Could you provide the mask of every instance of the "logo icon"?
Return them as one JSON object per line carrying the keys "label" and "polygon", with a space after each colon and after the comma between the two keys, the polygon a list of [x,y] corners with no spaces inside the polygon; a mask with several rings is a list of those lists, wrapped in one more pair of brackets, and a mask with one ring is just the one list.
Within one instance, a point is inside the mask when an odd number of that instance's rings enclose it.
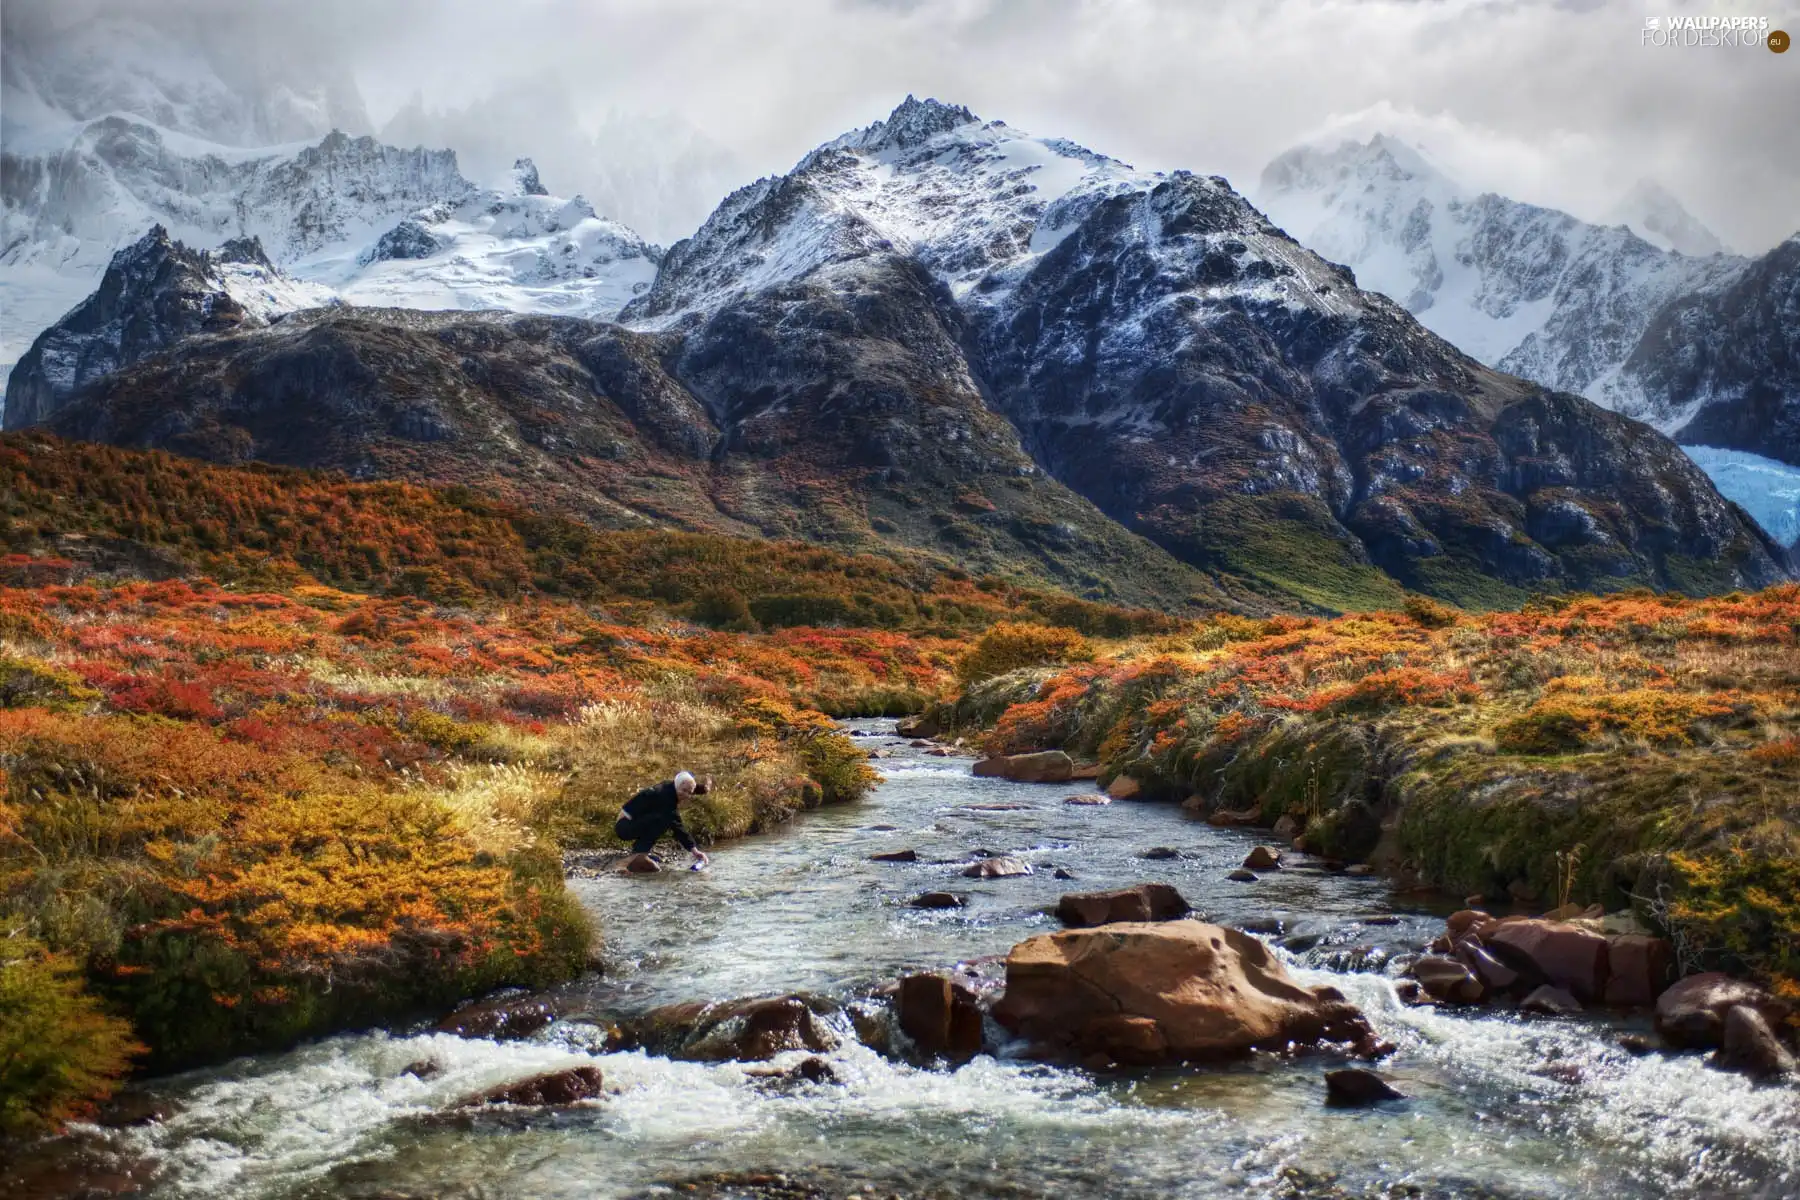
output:
{"label": "logo icon", "polygon": [[1652,31],[1660,30],[1661,26],[1661,19],[1655,16],[1651,16],[1646,19],[1645,28]]}
{"label": "logo icon", "polygon": [[1788,50],[1791,43],[1790,35],[1786,31],[1780,30],[1772,30],[1767,34],[1766,41],[1768,48],[1774,53],[1779,54],[1784,53]]}

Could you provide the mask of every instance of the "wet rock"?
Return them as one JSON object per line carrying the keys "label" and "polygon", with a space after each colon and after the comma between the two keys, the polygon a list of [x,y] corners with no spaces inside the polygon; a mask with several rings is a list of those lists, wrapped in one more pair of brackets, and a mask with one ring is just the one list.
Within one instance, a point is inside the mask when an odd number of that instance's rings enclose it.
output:
{"label": "wet rock", "polygon": [[1362,917],[1360,922],[1367,926],[1395,926],[1401,924],[1401,918],[1394,914],[1378,914]]}
{"label": "wet rock", "polygon": [[1472,933],[1479,937],[1484,929],[1497,923],[1491,915],[1483,911],[1475,909],[1464,909],[1452,914],[1446,921],[1446,929],[1448,937],[1453,944]]}
{"label": "wet rock", "polygon": [[899,826],[888,824],[878,824],[864,827],[867,831],[874,832],[895,832],[899,830]]}
{"label": "wet rock", "polygon": [[1208,824],[1220,827],[1235,827],[1253,825],[1257,823],[1260,815],[1259,810],[1253,809],[1215,811],[1207,816]]}
{"label": "wet rock", "polygon": [[1389,1100],[1405,1099],[1406,1097],[1373,1072],[1357,1068],[1347,1068],[1326,1072],[1325,1077],[1327,1095],[1326,1104],[1335,1107],[1365,1107]]}
{"label": "wet rock", "polygon": [[1487,992],[1508,992],[1520,987],[1522,983],[1519,973],[1498,960],[1487,950],[1471,940],[1465,940],[1457,945],[1454,952],[1455,957],[1466,965],[1481,982]]}
{"label": "wet rock", "polygon": [[1256,1049],[1334,1042],[1372,1049],[1377,1041],[1362,1013],[1344,1001],[1323,996],[1297,983],[1264,943],[1240,931],[1196,921],[1116,924],[1039,936],[1015,946],[1007,958],[1005,992],[994,1012],[998,1022],[1045,1053],[1077,1060],[1096,1054],[1121,1063],[1145,1064],[1219,1059]]}
{"label": "wet rock", "polygon": [[988,804],[973,804],[961,806],[961,811],[978,812],[996,812],[1029,811],[1033,809],[1034,805],[1006,803],[992,803]]}
{"label": "wet rock", "polygon": [[402,1075],[410,1076],[423,1080],[428,1080],[436,1077],[442,1073],[442,1065],[433,1059],[421,1059],[408,1064],[400,1071]]}
{"label": "wet rock", "polygon": [[1719,972],[1709,972],[1686,977],[1666,989],[1656,1000],[1654,1016],[1656,1030],[1673,1047],[1691,1049],[1714,1049],[1722,1045],[1726,1015],[1733,1007],[1748,1006],[1761,1012],[1770,1027],[1779,1027],[1787,1015],[1788,1006],[1760,987]]}
{"label": "wet rock", "polygon": [[642,874],[657,873],[662,869],[658,859],[647,853],[634,853],[625,859],[621,865],[621,871],[632,874]]}
{"label": "wet rock", "polygon": [[1227,880],[1238,882],[1259,882],[1259,877],[1254,872],[1241,868],[1233,870],[1226,875]]}
{"label": "wet rock", "polygon": [[1397,998],[1404,1004],[1414,1005],[1424,1002],[1425,998],[1417,979],[1403,979],[1395,982],[1394,989]]}
{"label": "wet rock", "polygon": [[1635,1056],[1642,1056],[1652,1052],[1655,1048],[1655,1044],[1650,1038],[1640,1034],[1625,1034],[1618,1039],[1618,1044],[1620,1048]]}
{"label": "wet rock", "polygon": [[966,1061],[980,1052],[982,1043],[982,1015],[974,992],[940,974],[925,973],[908,976],[900,981],[895,1003],[899,1027],[927,1057]]}
{"label": "wet rock", "polygon": [[1259,845],[1252,849],[1241,864],[1244,868],[1255,871],[1273,870],[1279,867],[1282,856],[1280,851],[1272,847]]}
{"label": "wet rock", "polygon": [[1072,772],[1071,779],[1076,780],[1098,780],[1101,768],[1099,763],[1076,763]]}
{"label": "wet rock", "polygon": [[503,1104],[530,1107],[561,1107],[597,1097],[602,1093],[602,1071],[596,1066],[583,1066],[566,1070],[546,1073],[516,1082],[497,1086],[459,1101],[457,1107],[473,1107]]}
{"label": "wet rock", "polygon": [[919,749],[928,749],[932,746],[930,742],[922,739],[914,739],[907,744],[912,748]]}
{"label": "wet rock", "polygon": [[841,1083],[836,1070],[828,1060],[817,1056],[809,1056],[790,1066],[781,1068],[773,1067],[749,1068],[744,1073],[748,1077],[783,1085],[806,1083],[823,1085]]}
{"label": "wet rock", "polygon": [[942,758],[947,758],[956,756],[956,750],[946,747],[939,746],[931,748],[925,752],[927,756]]}
{"label": "wet rock", "polygon": [[897,736],[910,739],[927,739],[937,736],[941,731],[938,721],[930,714],[921,714],[901,719],[896,723],[895,732]]}
{"label": "wet rock", "polygon": [[914,863],[918,861],[918,854],[916,850],[909,848],[895,851],[873,854],[869,856],[869,861],[874,862],[907,863]]}
{"label": "wet rock", "polygon": [[914,898],[910,903],[911,907],[922,909],[954,909],[966,907],[967,903],[966,897],[947,892],[935,891],[924,893]]}
{"label": "wet rock", "polygon": [[1346,866],[1344,874],[1355,877],[1362,877],[1374,874],[1374,867],[1367,863],[1357,863]]}
{"label": "wet rock", "polygon": [[1098,793],[1067,796],[1064,801],[1065,805],[1082,806],[1100,806],[1109,805],[1112,801],[1111,797]]}
{"label": "wet rock", "polygon": [[1022,858],[1008,855],[1001,855],[987,858],[968,866],[962,873],[965,877],[976,878],[1005,878],[1030,875],[1034,873],[1031,865]]}
{"label": "wet rock", "polygon": [[997,777],[1019,782],[1043,783],[1068,782],[1073,776],[1073,762],[1064,751],[1051,750],[1024,754],[991,757],[977,761],[972,768],[973,774],[979,777]]}
{"label": "wet rock", "polygon": [[136,1128],[165,1122],[182,1111],[184,1107],[173,1098],[155,1095],[134,1086],[109,1100],[94,1119],[94,1123],[106,1128]]}
{"label": "wet rock", "polygon": [[1743,1073],[1758,1078],[1775,1078],[1795,1071],[1795,1057],[1780,1042],[1763,1013],[1748,1005],[1737,1005],[1727,1010],[1723,1022],[1722,1045],[1709,1060],[1714,1066]]}
{"label": "wet rock", "polygon": [[1301,829],[1299,822],[1290,814],[1284,814],[1275,821],[1271,831],[1274,837],[1285,842],[1291,842],[1299,836]]}
{"label": "wet rock", "polygon": [[1147,860],[1160,861],[1179,859],[1183,857],[1182,853],[1174,848],[1163,846],[1158,846],[1139,851],[1136,857]]}
{"label": "wet rock", "polygon": [[784,1051],[799,1050],[821,1053],[836,1048],[839,1039],[819,1016],[824,1003],[792,993],[781,997],[761,997],[711,1003],[694,1003],[666,1006],[620,1026],[607,1041],[608,1051],[637,1049],[687,1061],[765,1061]]}
{"label": "wet rock", "polygon": [[1667,939],[1640,934],[1614,934],[1608,938],[1608,976],[1604,997],[1606,1004],[1622,1007],[1649,1007],[1674,980],[1676,963],[1673,944]]}
{"label": "wet rock", "polygon": [[1413,963],[1410,969],[1426,994],[1439,1002],[1457,1004],[1474,1004],[1485,999],[1486,989],[1465,964],[1457,959],[1438,956],[1426,956]]}
{"label": "wet rock", "polygon": [[1121,890],[1067,894],[1060,898],[1055,915],[1067,926],[1077,928],[1124,922],[1151,922],[1179,919],[1193,910],[1173,885],[1152,883]]}
{"label": "wet rock", "polygon": [[1548,985],[1542,985],[1533,990],[1518,1006],[1523,1011],[1556,1016],[1577,1014],[1583,1011],[1581,1003],[1565,989]]}
{"label": "wet rock", "polygon": [[553,1023],[557,1015],[556,1010],[544,1000],[532,998],[474,1005],[461,1009],[442,1020],[435,1028],[437,1032],[453,1034],[460,1037],[504,1041],[528,1037]]}
{"label": "wet rock", "polygon": [[1538,919],[1503,921],[1483,936],[1484,945],[1498,958],[1535,982],[1547,982],[1565,989],[1584,1003],[1598,1002],[1604,998],[1608,967],[1608,941],[1603,935],[1575,925]]}
{"label": "wet rock", "polygon": [[1119,776],[1112,781],[1106,789],[1108,795],[1114,800],[1125,800],[1134,799],[1140,796],[1143,790],[1142,784],[1136,779],[1129,776]]}
{"label": "wet rock", "polygon": [[1053,878],[1060,881],[1072,881],[1077,878],[1073,873],[1063,868],[1057,868],[1053,874]]}

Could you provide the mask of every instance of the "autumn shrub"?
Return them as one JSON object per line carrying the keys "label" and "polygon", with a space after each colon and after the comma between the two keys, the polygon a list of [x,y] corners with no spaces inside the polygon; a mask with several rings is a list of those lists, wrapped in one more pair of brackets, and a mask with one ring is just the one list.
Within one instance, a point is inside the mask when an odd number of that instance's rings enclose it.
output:
{"label": "autumn shrub", "polygon": [[1019,622],[1003,622],[986,631],[956,666],[957,679],[965,685],[1023,668],[1082,661],[1093,657],[1093,650],[1085,637],[1070,629]]}
{"label": "autumn shrub", "polygon": [[33,1134],[55,1129],[62,1122],[86,1115],[115,1090],[140,1048],[134,1043],[129,1023],[113,1015],[85,987],[79,963],[70,957],[53,953],[15,927],[0,930],[0,1138]]}

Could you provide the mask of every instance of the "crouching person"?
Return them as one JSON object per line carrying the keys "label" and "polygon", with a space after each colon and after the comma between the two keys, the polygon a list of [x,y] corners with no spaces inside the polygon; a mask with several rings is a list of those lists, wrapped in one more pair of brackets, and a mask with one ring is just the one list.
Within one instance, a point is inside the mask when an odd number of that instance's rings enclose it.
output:
{"label": "crouching person", "polygon": [[672,834],[676,841],[692,855],[694,870],[708,866],[708,856],[700,850],[682,821],[681,808],[696,795],[704,794],[711,789],[712,780],[697,781],[694,775],[684,770],[670,780],[641,790],[626,803],[615,826],[615,836],[631,844],[635,853],[649,853],[665,834]]}

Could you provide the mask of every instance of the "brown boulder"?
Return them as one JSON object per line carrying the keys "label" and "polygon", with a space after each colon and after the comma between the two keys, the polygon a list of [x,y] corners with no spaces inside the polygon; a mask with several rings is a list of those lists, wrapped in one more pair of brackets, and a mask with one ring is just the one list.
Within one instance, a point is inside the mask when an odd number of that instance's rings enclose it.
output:
{"label": "brown boulder", "polygon": [[458,1107],[471,1107],[502,1104],[539,1107],[550,1106],[564,1106],[599,1096],[602,1090],[602,1071],[596,1066],[584,1066],[542,1074],[509,1084],[503,1084],[459,1101]]}
{"label": "brown boulder", "polygon": [[1143,791],[1142,784],[1137,780],[1131,777],[1121,775],[1113,780],[1106,789],[1108,795],[1114,800],[1127,800],[1137,798]]}
{"label": "brown boulder", "polygon": [[1374,1072],[1356,1068],[1348,1068],[1326,1072],[1327,1105],[1334,1107],[1364,1107],[1388,1100],[1407,1098]]}
{"label": "brown boulder", "polygon": [[1098,793],[1073,795],[1065,798],[1064,803],[1068,805],[1081,806],[1105,806],[1112,802],[1111,797]]}
{"label": "brown boulder", "polygon": [[1486,988],[1464,963],[1456,959],[1436,956],[1426,956],[1411,965],[1411,972],[1426,994],[1439,1002],[1459,1004],[1477,1004],[1486,997]]}
{"label": "brown boulder", "polygon": [[1125,922],[1152,922],[1178,919],[1187,915],[1192,908],[1177,889],[1168,884],[1152,883],[1121,890],[1063,895],[1057,907],[1056,915],[1066,926],[1078,928]]}
{"label": "brown boulder", "polygon": [[916,850],[909,848],[895,851],[874,854],[870,856],[869,861],[876,862],[913,863],[918,862],[918,855]]}
{"label": "brown boulder", "polygon": [[1669,940],[1640,934],[1617,934],[1608,939],[1608,978],[1604,998],[1606,1004],[1624,1007],[1649,1007],[1673,981],[1675,974],[1675,957],[1673,945]]}
{"label": "brown boulder", "polygon": [[800,994],[709,1003],[692,1003],[667,1006],[620,1026],[608,1040],[608,1051],[639,1049],[686,1061],[765,1061],[789,1049],[822,1053],[837,1047],[838,1038],[816,1013],[814,1004]]}
{"label": "brown boulder", "polygon": [[1520,1004],[1520,1010],[1548,1015],[1571,1015],[1584,1011],[1581,1003],[1566,990],[1548,985],[1542,985],[1532,991]]}
{"label": "brown boulder", "polygon": [[1484,945],[1498,958],[1531,979],[1562,987],[1586,1004],[1599,1001],[1604,997],[1608,971],[1608,943],[1604,935],[1570,924],[1534,919],[1501,922],[1483,937]]}
{"label": "brown boulder", "polygon": [[1097,780],[1101,769],[1099,763],[1076,763],[1070,776],[1074,780]]}
{"label": "brown boulder", "polygon": [[657,859],[647,853],[634,853],[623,861],[621,868],[624,872],[634,874],[644,874],[660,872],[661,866]]}
{"label": "brown boulder", "polygon": [[1446,921],[1446,929],[1449,940],[1453,943],[1461,940],[1472,933],[1479,937],[1483,932],[1497,923],[1490,914],[1476,909],[1464,909],[1452,914]]}
{"label": "brown boulder", "polygon": [[974,992],[942,975],[926,972],[905,977],[900,982],[895,1001],[899,1026],[925,1056],[965,1062],[980,1052],[982,1043],[982,1016]]}
{"label": "brown boulder", "polygon": [[941,729],[939,723],[932,715],[927,713],[904,718],[898,721],[895,727],[895,732],[899,737],[911,739],[927,739],[937,736]]}
{"label": "brown boulder", "polygon": [[1280,851],[1271,847],[1259,845],[1252,850],[1241,864],[1244,868],[1258,871],[1276,869],[1280,864],[1282,856]]}
{"label": "brown boulder", "polygon": [[1721,1068],[1738,1071],[1759,1078],[1773,1078],[1794,1072],[1795,1058],[1780,1042],[1763,1013],[1747,1005],[1737,1005],[1728,1010],[1724,1017],[1721,1048],[1709,1059],[1712,1064]]}
{"label": "brown boulder", "polygon": [[967,902],[966,898],[953,893],[937,891],[923,893],[911,901],[911,907],[923,909],[949,909],[966,907]]}
{"label": "brown boulder", "polygon": [[1220,810],[1207,815],[1208,824],[1220,827],[1236,827],[1256,824],[1260,817],[1259,809],[1251,808],[1240,810]]}
{"label": "brown boulder", "polygon": [[1283,814],[1274,823],[1271,830],[1274,836],[1280,840],[1291,842],[1298,837],[1301,831],[1301,826],[1294,816],[1290,814]]}
{"label": "brown boulder", "polygon": [[972,864],[961,873],[966,877],[975,878],[1005,878],[1030,875],[1034,873],[1030,864],[1017,856],[1000,855],[983,859]]}
{"label": "brown boulder", "polygon": [[1455,956],[1468,967],[1488,992],[1504,992],[1513,990],[1522,984],[1519,973],[1498,960],[1494,956],[1472,939],[1465,939],[1455,947]]}
{"label": "brown boulder", "polygon": [[553,1023],[557,1014],[550,1004],[537,998],[474,1005],[460,1010],[447,1017],[436,1026],[436,1031],[467,1038],[510,1040],[529,1036]]}
{"label": "brown boulder", "polygon": [[973,763],[972,774],[981,777],[997,777],[1019,782],[1046,783],[1068,782],[1073,776],[1073,762],[1067,754],[1059,749],[1032,753],[990,757]]}
{"label": "brown boulder", "polygon": [[1035,1043],[1041,1051],[1081,1060],[1097,1055],[1118,1062],[1149,1063],[1218,1059],[1258,1049],[1324,1042],[1349,1042],[1367,1050],[1377,1043],[1362,1013],[1340,998],[1326,997],[1297,983],[1262,941],[1239,931],[1197,921],[1124,923],[1036,936],[1014,947],[1006,962],[1006,990],[994,1013],[1003,1026]]}
{"label": "brown boulder", "polygon": [[1260,878],[1253,872],[1243,868],[1233,869],[1226,877],[1230,881],[1239,882],[1257,882]]}
{"label": "brown boulder", "polygon": [[1736,1006],[1747,1006],[1759,1011],[1771,1027],[1779,1027],[1787,1015],[1787,1005],[1759,987],[1719,972],[1707,972],[1683,978],[1662,992],[1655,1002],[1655,1028],[1670,1045],[1678,1048],[1711,1049],[1722,1045],[1726,1013]]}

